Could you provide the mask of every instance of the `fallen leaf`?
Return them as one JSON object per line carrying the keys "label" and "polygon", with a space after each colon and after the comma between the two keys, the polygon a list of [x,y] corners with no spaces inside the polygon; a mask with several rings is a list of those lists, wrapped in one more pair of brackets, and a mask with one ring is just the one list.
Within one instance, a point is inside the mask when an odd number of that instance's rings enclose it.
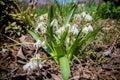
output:
{"label": "fallen leaf", "polygon": [[26,60],[26,59],[23,53],[22,48],[21,46],[17,54],[17,58],[18,57],[22,59]]}
{"label": "fallen leaf", "polygon": [[23,36],[19,38],[20,42],[25,42],[25,36]]}

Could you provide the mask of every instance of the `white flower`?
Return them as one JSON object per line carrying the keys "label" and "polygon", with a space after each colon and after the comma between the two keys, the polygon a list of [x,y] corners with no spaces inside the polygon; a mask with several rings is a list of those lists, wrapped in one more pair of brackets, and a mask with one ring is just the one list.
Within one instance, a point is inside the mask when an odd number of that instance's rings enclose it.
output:
{"label": "white flower", "polygon": [[81,18],[82,16],[85,20],[86,21],[91,21],[92,20],[92,16],[90,16],[90,14],[85,13],[87,12],[82,12],[81,14]]}
{"label": "white flower", "polygon": [[46,28],[44,27],[42,28],[40,28],[41,33],[44,34],[46,33]]}
{"label": "white flower", "polygon": [[57,27],[58,27],[58,23],[57,19],[55,19],[51,22],[50,26]]}
{"label": "white flower", "polygon": [[92,21],[92,18],[88,13],[85,17],[85,21]]}
{"label": "white flower", "polygon": [[84,27],[82,31],[83,33],[88,34],[88,27]]}
{"label": "white flower", "polygon": [[46,47],[45,41],[44,40],[41,44],[42,47]]}
{"label": "white flower", "polygon": [[68,36],[66,39],[66,44],[70,44],[70,38]]}
{"label": "white flower", "polygon": [[72,26],[68,23],[65,27],[68,28],[66,27],[70,27]]}
{"label": "white flower", "polygon": [[39,28],[41,32],[43,34],[47,33],[46,32],[46,27],[45,29],[46,25],[45,27],[46,23],[44,22],[40,22],[39,24],[38,22],[37,28],[36,26],[35,32],[38,32]]}
{"label": "white flower", "polygon": [[80,17],[85,17],[87,15],[86,12],[82,12],[80,15],[82,16]]}
{"label": "white flower", "polygon": [[83,3],[82,2],[81,7],[85,7],[85,3]]}
{"label": "white flower", "polygon": [[62,34],[64,32],[65,28],[64,26],[62,27],[60,27],[55,33],[58,35]]}
{"label": "white flower", "polygon": [[42,21],[44,20],[44,16],[39,16],[39,20]]}
{"label": "white flower", "polygon": [[39,20],[42,21],[47,19],[48,15],[49,14],[44,14],[40,16],[39,15]]}
{"label": "white flower", "polygon": [[46,46],[44,41],[42,42],[41,40],[37,40],[35,44],[34,42],[34,47],[38,48],[43,47],[45,47]]}
{"label": "white flower", "polygon": [[43,22],[39,22],[41,23],[37,23],[39,24],[35,27],[39,29],[40,28],[44,26],[46,24]]}
{"label": "white flower", "polygon": [[27,70],[28,75],[29,74],[33,72],[33,70],[40,68],[41,70],[42,66],[42,65],[45,61],[38,60],[39,57],[40,59],[40,54],[36,54],[35,57],[31,58],[30,62],[29,62],[23,66],[23,68],[26,72]]}
{"label": "white flower", "polygon": [[79,20],[81,20],[81,15],[79,14],[75,14],[74,17],[74,19]]}
{"label": "white flower", "polygon": [[24,65],[23,68],[26,72],[27,70],[27,72],[29,75],[32,71],[31,67],[31,63],[28,63]]}
{"label": "white flower", "polygon": [[83,28],[82,32],[86,34],[87,34],[92,31],[93,31],[93,28],[90,24],[87,28],[87,26]]}
{"label": "white flower", "polygon": [[78,26],[79,25],[75,24],[69,29],[69,32],[73,33],[73,35],[77,35],[79,33]]}
{"label": "white flower", "polygon": [[93,31],[93,28],[90,24],[88,27],[89,31]]}

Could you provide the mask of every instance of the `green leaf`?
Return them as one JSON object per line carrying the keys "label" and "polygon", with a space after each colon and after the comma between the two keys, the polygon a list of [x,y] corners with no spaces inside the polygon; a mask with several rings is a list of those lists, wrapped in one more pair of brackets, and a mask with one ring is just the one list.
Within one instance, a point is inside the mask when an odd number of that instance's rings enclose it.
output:
{"label": "green leaf", "polygon": [[60,66],[61,71],[63,79],[64,80],[69,80],[70,72],[70,67],[68,59],[65,55],[64,57],[59,58]]}
{"label": "green leaf", "polygon": [[55,43],[55,39],[53,35],[54,35],[53,32],[53,27],[51,26],[50,25],[52,21],[54,18],[54,9],[53,11],[54,7],[55,6],[51,5],[50,8],[48,15],[48,20],[47,33],[46,34],[49,40],[49,43],[52,47],[52,42]]}
{"label": "green leaf", "polygon": [[78,50],[76,50],[79,45],[79,41],[80,42],[82,38],[81,35],[81,31],[83,30],[80,30],[76,38],[76,39],[71,46],[68,51],[69,57],[70,60],[71,58],[72,57],[74,52],[76,51]]}
{"label": "green leaf", "polygon": [[54,18],[54,9],[53,11],[54,7],[55,6],[51,5],[48,13],[48,26],[49,28],[50,24]]}
{"label": "green leaf", "polygon": [[58,1],[56,0],[55,1],[56,5],[57,3],[58,11],[60,12],[60,16],[63,16],[61,7]]}
{"label": "green leaf", "polygon": [[[42,48],[49,54],[52,56],[55,56],[53,55],[51,46],[46,42],[46,46]],[[44,39],[38,35],[37,33],[34,33],[33,31],[29,30],[28,31],[32,36],[35,40],[40,40],[43,41],[42,39]],[[45,40],[44,40],[45,41]]]}
{"label": "green leaf", "polygon": [[35,28],[35,26],[30,17],[31,16],[26,15],[28,14],[23,13],[23,17],[24,16],[27,23],[34,28]]}
{"label": "green leaf", "polygon": [[70,9],[70,11],[69,11],[65,20],[63,24],[64,27],[68,24],[75,10],[77,6],[75,3]]}
{"label": "green leaf", "polygon": [[64,45],[64,42],[67,36],[69,28],[65,28],[65,30],[63,34],[61,35],[60,40],[60,45]]}
{"label": "green leaf", "polygon": [[84,51],[87,47],[94,39],[98,33],[103,27],[104,26],[99,26],[101,27],[97,27],[95,30],[90,33],[88,33],[85,37],[85,38],[84,42],[85,40],[84,44],[85,43],[82,47],[82,51]]}
{"label": "green leaf", "polygon": [[36,33],[30,30],[27,31],[32,35],[32,37],[36,40],[40,40],[40,36]]}

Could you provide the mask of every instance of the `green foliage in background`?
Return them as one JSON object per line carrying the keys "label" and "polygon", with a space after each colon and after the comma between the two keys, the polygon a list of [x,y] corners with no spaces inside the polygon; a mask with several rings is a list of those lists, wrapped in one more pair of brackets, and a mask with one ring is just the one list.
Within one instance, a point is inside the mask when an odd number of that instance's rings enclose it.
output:
{"label": "green foliage in background", "polygon": [[109,18],[116,19],[120,19],[120,6],[116,6],[113,2],[114,1],[109,1],[105,3],[102,3],[102,4],[98,6],[97,15],[101,17],[102,18]]}

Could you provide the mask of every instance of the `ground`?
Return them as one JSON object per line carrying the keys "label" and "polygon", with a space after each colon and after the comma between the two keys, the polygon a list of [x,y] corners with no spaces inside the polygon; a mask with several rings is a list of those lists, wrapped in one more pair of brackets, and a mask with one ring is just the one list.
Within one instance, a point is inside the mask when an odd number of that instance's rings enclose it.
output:
{"label": "ground", "polygon": [[[96,38],[90,46],[88,50],[88,51],[85,52],[86,57],[83,58],[75,56],[74,57],[73,61],[70,62],[71,68],[71,74],[69,80],[120,80],[120,42],[118,41],[120,36],[120,34],[119,30],[117,30],[113,33],[110,33],[113,35],[109,35],[108,33],[114,31],[113,28],[116,29],[116,28],[112,27],[115,25],[115,21],[107,19],[108,20],[101,20],[99,24],[98,25],[104,24],[105,25],[106,25],[99,34],[103,35],[104,36],[97,44],[97,36]],[[45,61],[42,68],[40,69],[35,70],[33,73],[29,74],[27,74],[27,72],[23,70],[23,65],[25,65],[28,61],[29,63],[30,58],[33,57],[36,50],[32,44],[21,44],[23,45],[15,46],[7,48],[8,50],[5,52],[1,50],[0,53],[0,80],[47,80],[62,80],[60,72],[59,67],[52,58]],[[35,42],[33,38],[28,34],[22,36],[21,37],[14,40],[15,41],[11,40],[10,42],[1,42],[1,46],[8,46],[12,44],[14,44],[18,42]],[[37,53],[41,55],[42,58],[45,58],[49,56],[41,47],[37,52]],[[89,54],[91,51],[96,54],[93,56],[89,55]],[[11,38],[6,38],[9,39]],[[103,41],[105,40],[106,42]],[[118,27],[117,29],[119,29]],[[99,35],[98,37],[100,37]]]}

